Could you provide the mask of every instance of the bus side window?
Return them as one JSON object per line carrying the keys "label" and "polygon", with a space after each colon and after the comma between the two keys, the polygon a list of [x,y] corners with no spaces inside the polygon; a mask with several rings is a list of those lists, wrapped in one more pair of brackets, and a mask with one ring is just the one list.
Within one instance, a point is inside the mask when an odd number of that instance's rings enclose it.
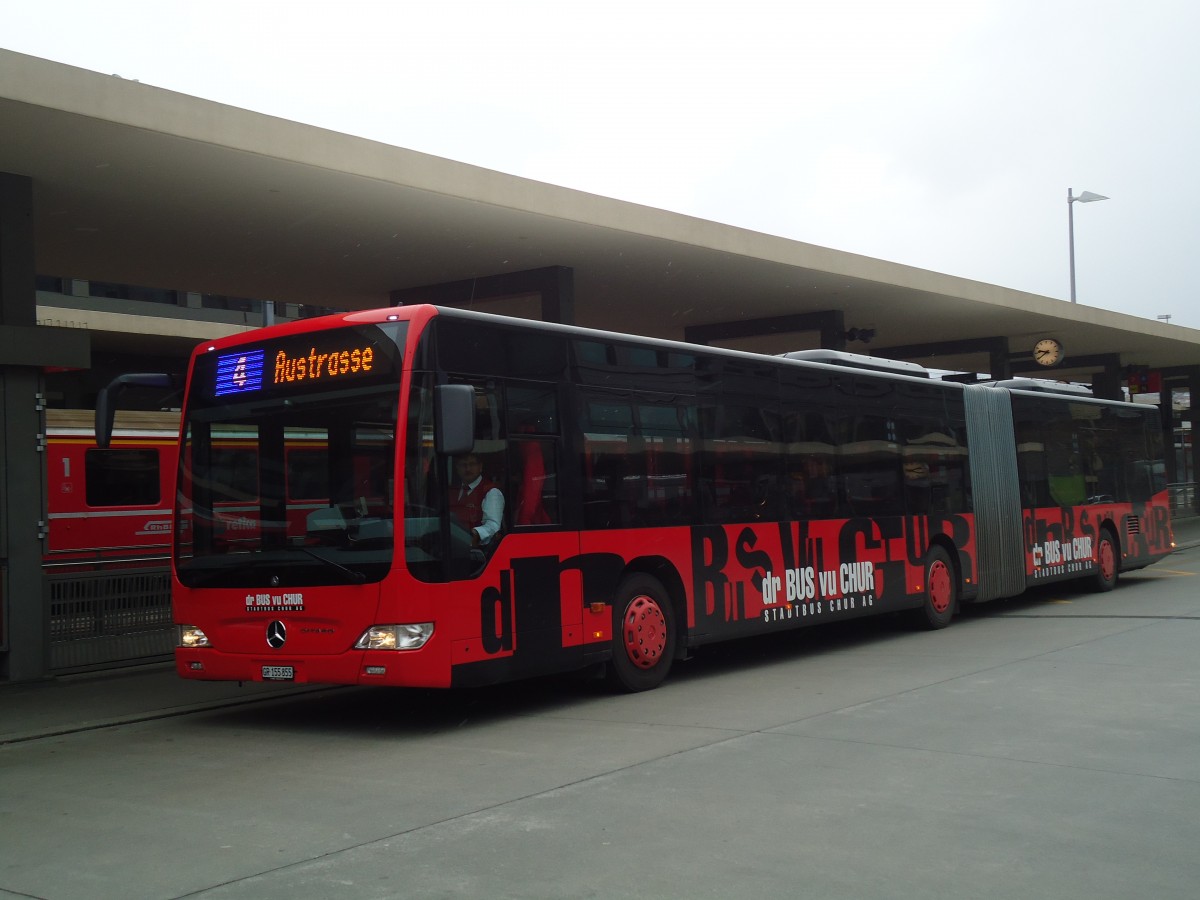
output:
{"label": "bus side window", "polygon": [[580,424],[582,432],[584,482],[583,503],[585,528],[620,527],[627,524],[622,499],[627,467],[626,458],[633,429],[633,412],[631,403],[625,398],[606,394],[580,396]]}
{"label": "bus side window", "polygon": [[1048,438],[1045,416],[1047,412],[1038,401],[1015,394],[1012,399],[1018,470],[1022,504],[1027,510],[1051,505],[1046,451]]}
{"label": "bus side window", "polygon": [[557,490],[557,475],[552,442],[532,439],[518,439],[513,441],[520,467],[515,474],[517,487],[515,491],[512,520],[515,527],[551,524],[558,521]]}
{"label": "bus side window", "polygon": [[511,499],[511,523],[514,527],[553,524],[559,522],[556,450],[559,427],[557,385],[509,382],[506,393],[510,453]]}
{"label": "bus side window", "polygon": [[881,413],[863,413],[846,419],[847,439],[840,444],[838,454],[839,470],[850,514],[876,516],[901,514],[903,510],[901,487],[901,450],[894,416]]}
{"label": "bus side window", "polygon": [[1158,422],[1141,417],[1124,416],[1116,420],[1116,439],[1115,446],[1104,447],[1106,465],[1112,478],[1118,483],[1118,490],[1132,500],[1142,502],[1151,499],[1154,494],[1167,488],[1163,464],[1152,462],[1163,458],[1162,433],[1155,427]]}
{"label": "bus side window", "polygon": [[779,514],[779,480],[782,450],[777,412],[772,406],[732,404],[723,398],[706,398],[701,407],[701,417],[704,452],[702,466],[706,505],[705,519],[713,522],[776,521]]}
{"label": "bus side window", "polygon": [[835,514],[838,506],[835,476],[836,449],[833,435],[824,414],[816,411],[792,410],[785,415],[786,480],[785,489],[790,517],[801,519],[827,517]]}
{"label": "bus side window", "polygon": [[691,524],[694,510],[694,407],[676,397],[662,394],[598,392],[581,397],[581,427],[583,434],[584,517],[586,528],[608,528]]}
{"label": "bus side window", "polygon": [[[504,497],[503,527],[490,544],[492,550],[513,522],[513,486],[508,480],[512,474],[507,458],[508,446],[502,387],[496,380],[453,376],[451,382],[471,385],[475,392],[475,440],[473,455],[479,460],[482,477],[496,487]],[[445,473],[444,482],[452,492],[459,484],[454,459],[444,458],[441,464]]]}
{"label": "bus side window", "polygon": [[1050,498],[1053,505],[1061,507],[1080,505],[1086,502],[1087,492],[1084,474],[1077,445],[1077,437],[1069,424],[1064,424],[1051,430],[1046,441],[1046,456],[1047,476]]}
{"label": "bus side window", "polygon": [[903,428],[902,452],[905,502],[908,514],[912,515],[946,511],[960,508],[965,501],[963,472],[967,451],[953,432],[953,427],[946,421],[914,416],[900,421]]}

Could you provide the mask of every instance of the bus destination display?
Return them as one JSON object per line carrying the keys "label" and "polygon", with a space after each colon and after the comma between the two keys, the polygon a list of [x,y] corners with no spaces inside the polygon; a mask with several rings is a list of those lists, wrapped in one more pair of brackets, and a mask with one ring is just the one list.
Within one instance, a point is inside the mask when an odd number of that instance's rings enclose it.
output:
{"label": "bus destination display", "polygon": [[264,378],[271,387],[285,387],[293,384],[317,382],[331,383],[371,372],[375,365],[375,349],[369,345],[319,351],[313,346],[292,356],[286,349],[279,349],[268,363],[265,349],[218,355],[215,370],[214,397],[257,392],[264,387]]}

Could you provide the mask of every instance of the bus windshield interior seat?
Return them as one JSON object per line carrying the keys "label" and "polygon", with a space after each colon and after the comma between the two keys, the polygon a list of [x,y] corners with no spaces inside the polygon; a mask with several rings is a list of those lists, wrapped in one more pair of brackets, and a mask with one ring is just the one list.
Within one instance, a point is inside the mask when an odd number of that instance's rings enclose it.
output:
{"label": "bus windshield interior seat", "polygon": [[547,480],[546,467],[541,442],[523,439],[519,444],[522,472],[517,494],[513,521],[516,526],[524,526],[549,524],[551,520],[544,506],[544,492]]}

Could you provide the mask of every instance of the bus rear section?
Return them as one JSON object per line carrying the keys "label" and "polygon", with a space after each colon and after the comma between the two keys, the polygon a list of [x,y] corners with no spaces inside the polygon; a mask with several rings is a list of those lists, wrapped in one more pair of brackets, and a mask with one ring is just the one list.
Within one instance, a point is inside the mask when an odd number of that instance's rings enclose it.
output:
{"label": "bus rear section", "polygon": [[1163,463],[1164,441],[1156,409],[1148,406],[1096,399],[1081,388],[1029,379],[1017,379],[967,390],[972,429],[972,463],[977,505],[982,577],[979,600],[1017,595],[1038,584],[1080,580],[1103,592],[1113,589],[1121,572],[1148,566],[1169,554],[1174,546]]}

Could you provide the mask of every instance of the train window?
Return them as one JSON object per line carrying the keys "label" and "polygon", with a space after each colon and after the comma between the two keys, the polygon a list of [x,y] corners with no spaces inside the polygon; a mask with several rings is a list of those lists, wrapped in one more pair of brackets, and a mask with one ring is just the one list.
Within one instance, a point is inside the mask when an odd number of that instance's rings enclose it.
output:
{"label": "train window", "polygon": [[160,503],[159,452],[154,449],[97,449],[88,449],[85,454],[86,486],[86,502],[89,507],[121,506],[150,506]]}

